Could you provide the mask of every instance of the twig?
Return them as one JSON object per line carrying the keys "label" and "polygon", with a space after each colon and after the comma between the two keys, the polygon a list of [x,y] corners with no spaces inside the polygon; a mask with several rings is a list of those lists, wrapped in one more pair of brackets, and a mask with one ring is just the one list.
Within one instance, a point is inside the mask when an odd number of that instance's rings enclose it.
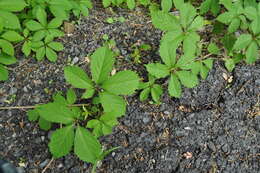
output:
{"label": "twig", "polygon": [[[16,106],[4,107],[0,107],[0,110],[4,110],[19,109],[32,109],[37,107],[38,105],[33,105],[35,106]],[[86,106],[90,104],[72,104],[74,105],[69,105],[69,107],[75,107]],[[39,105],[43,105],[44,104],[39,104]]]}
{"label": "twig", "polygon": [[51,164],[54,160],[54,159],[53,157],[50,161],[42,171],[41,173],[43,173],[49,168]]}

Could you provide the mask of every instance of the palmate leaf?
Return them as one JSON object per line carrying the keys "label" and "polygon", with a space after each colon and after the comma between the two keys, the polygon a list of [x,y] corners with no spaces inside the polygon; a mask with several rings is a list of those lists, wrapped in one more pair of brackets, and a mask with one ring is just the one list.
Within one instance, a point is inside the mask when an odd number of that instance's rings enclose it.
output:
{"label": "palmate leaf", "polygon": [[82,160],[94,164],[98,161],[101,154],[102,154],[102,150],[101,145],[97,139],[86,129],[82,127],[78,126],[76,132],[74,144],[74,151],[77,156]]}
{"label": "palmate leaf", "polygon": [[167,42],[168,41],[164,41],[162,42],[161,42],[159,51],[162,61],[169,67],[173,67],[176,61],[176,50],[178,46],[179,43],[175,41]]}
{"label": "palmate leaf", "polygon": [[92,88],[93,88],[93,84],[91,80],[84,71],[80,68],[76,66],[68,66],[64,68],[64,75],[67,82],[73,86],[77,88],[87,89]]}
{"label": "palmate leaf", "polygon": [[41,23],[42,26],[46,26],[47,24],[47,14],[44,9],[45,8],[43,8],[39,6],[38,7],[36,11],[36,16],[37,20]]}
{"label": "palmate leaf", "polygon": [[125,71],[121,71],[109,78],[102,84],[102,88],[111,93],[118,95],[129,95],[134,93],[134,91],[138,88],[139,82],[139,78],[138,76],[135,72],[127,70]]}
{"label": "palmate leaf", "polygon": [[113,53],[109,48],[105,47],[100,47],[95,51],[91,57],[91,63],[90,67],[93,80],[98,84],[99,84],[105,81],[108,77],[110,72],[111,72],[113,64],[114,64],[114,58]]}
{"label": "palmate leaf", "polygon": [[55,158],[58,158],[67,155],[72,149],[72,148],[74,141],[74,129],[73,125],[71,125],[59,129],[53,132],[51,136],[50,143],[48,144],[50,151]]}

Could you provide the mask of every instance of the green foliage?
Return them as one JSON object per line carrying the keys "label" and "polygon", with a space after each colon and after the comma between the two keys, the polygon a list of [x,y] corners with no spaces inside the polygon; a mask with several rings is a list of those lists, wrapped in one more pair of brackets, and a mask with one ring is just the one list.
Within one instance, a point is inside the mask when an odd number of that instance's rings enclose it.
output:
{"label": "green foliage", "polygon": [[140,101],[144,101],[148,99],[149,97],[150,94],[152,99],[156,104],[158,104],[160,103],[160,98],[163,92],[163,91],[162,87],[158,84],[155,83],[156,78],[150,75],[149,74],[148,82],[140,83],[139,88],[140,89],[142,90],[139,96]]}
{"label": "green foliage", "polygon": [[50,129],[52,123],[58,123],[64,125],[52,133],[49,145],[50,151],[55,158],[63,157],[71,152],[74,145],[74,153],[82,160],[94,164],[93,169],[95,169],[98,162],[103,159],[109,153],[114,150],[112,149],[105,151],[103,150],[99,141],[98,142],[98,137],[106,135],[111,133],[114,126],[118,124],[117,118],[125,114],[126,108],[126,101],[120,96],[133,94],[138,87],[139,81],[138,75],[134,72],[127,70],[118,72],[112,76],[110,75],[114,62],[114,55],[112,51],[106,47],[101,47],[95,51],[91,57],[91,61],[90,68],[92,76],[92,79],[80,68],[76,66],[68,66],[64,68],[65,79],[68,83],[77,88],[86,89],[81,98],[86,99],[89,103],[80,108],[73,105],[77,100],[77,96],[73,89],[69,89],[66,94],[66,99],[60,92],[53,96],[53,102],[37,106],[35,109],[28,112],[28,118],[32,121],[39,121],[40,128],[46,130]]}
{"label": "green foliage", "polygon": [[123,115],[125,112],[125,107],[126,103],[119,95],[129,95],[134,93],[138,86],[139,77],[136,73],[128,70],[123,71],[119,72],[112,76],[108,75],[112,70],[114,62],[114,57],[113,53],[106,47],[101,47],[95,51],[91,57],[91,62],[90,66],[92,77],[92,81],[88,76],[83,70],[76,66],[69,66],[64,69],[65,77],[68,83],[77,88],[87,89],[86,90],[82,97],[88,99],[98,94],[100,101],[104,108],[105,112],[110,112],[112,107],[118,107],[117,111],[118,115],[117,116]]}
{"label": "green foliage", "polygon": [[57,60],[57,56],[56,52],[63,50],[62,44],[54,41],[55,38],[63,36],[63,32],[59,30],[64,20],[68,20],[71,13],[78,17],[82,14],[85,16],[88,15],[88,9],[93,7],[90,0],[40,0],[36,1],[30,0],[0,0],[0,81],[7,80],[8,78],[8,71],[6,66],[16,63],[15,52],[14,45],[23,43],[21,49],[25,56],[29,56],[33,51],[37,60],[41,60],[45,57],[52,62]]}
{"label": "green foliage", "polygon": [[[187,3],[182,3],[175,1],[175,6],[180,9],[180,15],[181,16],[177,17],[167,12],[163,11],[152,11],[152,21],[155,26],[165,32],[160,44],[160,48],[159,52],[163,63],[152,63],[145,66],[150,75],[154,76],[157,78],[168,78],[168,91],[171,96],[179,98],[181,95],[181,85],[184,85],[186,87],[191,88],[195,87],[198,83],[198,74],[204,79],[206,78],[209,71],[212,67],[213,59],[205,59],[201,58],[197,59],[196,57],[200,56],[201,49],[201,45],[199,44],[200,38],[197,32],[199,30],[203,27],[204,21],[202,17],[198,15],[195,9],[191,4]],[[176,55],[176,50],[180,51],[181,55]],[[210,45],[210,49],[213,49],[212,45]],[[147,94],[141,93],[146,96]],[[144,91],[148,93],[148,90]],[[216,50],[213,51],[216,53]]]}
{"label": "green foliage", "polygon": [[228,25],[228,33],[232,33],[238,30],[242,30],[242,34],[239,35],[237,39],[231,35],[225,36],[222,40],[223,44],[227,51],[229,58],[224,58],[226,68],[230,71],[232,71],[237,63],[244,59],[247,64],[253,64],[259,58],[260,36],[260,3],[257,4],[255,1],[244,1],[240,0],[232,3],[231,1],[221,0],[220,3],[223,4],[228,11],[221,14],[217,17],[217,20],[223,23]]}
{"label": "green foliage", "polygon": [[200,12],[201,14],[205,14],[206,12],[211,11],[214,16],[215,16],[219,13],[220,9],[220,7],[219,0],[206,0],[201,4],[200,8]]}
{"label": "green foliage", "polygon": [[139,4],[145,6],[147,6],[151,4],[151,0],[102,0],[103,6],[105,7],[109,7],[110,5],[115,6],[125,5],[128,6],[126,7],[130,9],[134,9],[138,3]]}

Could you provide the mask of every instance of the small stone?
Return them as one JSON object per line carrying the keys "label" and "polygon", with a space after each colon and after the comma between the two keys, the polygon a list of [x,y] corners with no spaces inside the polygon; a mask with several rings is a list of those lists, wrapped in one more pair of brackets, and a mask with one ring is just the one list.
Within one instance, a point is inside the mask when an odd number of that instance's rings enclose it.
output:
{"label": "small stone", "polygon": [[17,92],[17,88],[13,87],[10,89],[10,95],[18,93]]}
{"label": "small stone", "polygon": [[25,171],[23,167],[18,167],[16,168],[17,172],[18,173],[25,173]]}
{"label": "small stone", "polygon": [[46,160],[41,163],[40,163],[39,167],[42,168],[43,168],[49,163],[49,159],[46,159]]}
{"label": "small stone", "polygon": [[216,152],[216,148],[213,142],[209,142],[208,146],[212,151]]}
{"label": "small stone", "polygon": [[144,124],[148,124],[151,120],[151,118],[147,116],[143,117],[143,122]]}
{"label": "small stone", "polygon": [[78,56],[77,58],[76,56],[74,59],[73,57],[72,64],[76,64],[79,60]]}

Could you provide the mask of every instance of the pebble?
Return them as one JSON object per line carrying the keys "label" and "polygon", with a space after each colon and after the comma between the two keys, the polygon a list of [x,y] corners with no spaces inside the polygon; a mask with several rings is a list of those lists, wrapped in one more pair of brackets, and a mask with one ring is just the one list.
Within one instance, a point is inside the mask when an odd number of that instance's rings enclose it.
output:
{"label": "pebble", "polygon": [[45,167],[49,162],[49,159],[46,159],[46,160],[39,164],[39,166],[41,169]]}
{"label": "pebble", "polygon": [[148,116],[144,116],[146,117],[142,117],[144,118],[142,119],[144,124],[148,124],[151,120],[152,119]]}

